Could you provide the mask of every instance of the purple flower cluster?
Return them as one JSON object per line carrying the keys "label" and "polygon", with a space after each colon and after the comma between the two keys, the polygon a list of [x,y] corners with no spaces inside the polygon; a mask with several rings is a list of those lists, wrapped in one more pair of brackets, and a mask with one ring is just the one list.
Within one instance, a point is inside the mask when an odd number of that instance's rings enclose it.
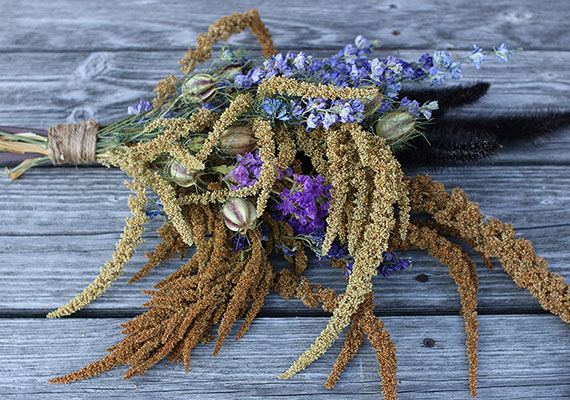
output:
{"label": "purple flower cluster", "polygon": [[307,118],[306,126],[306,130],[315,129],[321,126],[328,130],[334,124],[340,122],[344,123],[357,122],[362,122],[364,118],[364,106],[362,102],[358,100],[330,100],[319,98],[309,98],[302,115]]}
{"label": "purple flower cluster", "polygon": [[432,59],[432,65],[429,69],[429,76],[432,84],[438,84],[442,83],[445,79],[445,73],[449,73],[452,79],[461,79],[462,67],[461,63],[456,61],[452,61],[450,52],[445,51],[436,51]]}
{"label": "purple flower cluster", "polygon": [[152,110],[152,106],[150,102],[140,99],[138,103],[136,105],[128,107],[128,115],[137,115],[143,113],[145,113]]}
{"label": "purple flower cluster", "polygon": [[248,187],[255,184],[260,174],[263,162],[260,158],[257,149],[253,153],[249,152],[242,154],[236,155],[237,163],[235,167],[226,177],[231,183],[231,190],[237,190],[242,187]]}
{"label": "purple flower cluster", "polygon": [[486,56],[481,48],[474,44],[474,46],[473,44],[474,49],[469,57],[477,69],[479,69],[481,65],[486,60]]}
{"label": "purple flower cluster", "polygon": [[291,119],[291,114],[290,116],[289,108],[285,102],[279,99],[265,98],[262,104],[262,110],[269,116],[273,118],[278,120],[287,121]]}
{"label": "purple flower cluster", "polygon": [[[379,274],[385,277],[396,271],[402,271],[408,268],[412,263],[412,259],[403,259],[393,252],[383,252],[383,262],[377,267]],[[345,276],[349,277],[353,269],[354,261],[347,262],[344,272]]]}
{"label": "purple flower cluster", "polygon": [[325,228],[331,196],[330,191],[331,185],[325,183],[325,179],[319,175],[315,177],[304,175],[300,175],[294,174],[295,183],[291,189],[285,188],[279,195],[282,202],[274,207],[277,212],[273,215],[275,219],[284,220],[292,226],[295,235],[310,234],[315,231],[324,229]]}
{"label": "purple flower cluster", "polygon": [[433,101],[427,102],[421,106],[416,100],[411,100],[405,97],[400,101],[400,108],[406,111],[415,118],[418,118],[421,113],[428,121],[430,119],[433,111],[438,109],[438,101]]}
{"label": "purple flower cluster", "polygon": [[279,99],[265,98],[261,106],[263,111],[268,117],[284,121],[291,121],[295,123],[305,122],[307,131],[323,126],[327,131],[333,124],[338,123],[362,122],[364,118],[364,104],[358,100],[331,100],[320,98],[310,98],[306,99],[292,100],[288,103]]}
{"label": "purple flower cluster", "polygon": [[336,54],[328,58],[316,59],[302,52],[298,53],[289,52],[284,55],[280,53],[267,59],[262,66],[253,68],[244,74],[235,74],[234,79],[235,85],[240,88],[245,88],[257,85],[265,79],[275,76],[292,77],[296,79],[315,83],[330,84],[339,87],[354,87],[375,85],[383,89],[386,95],[393,98],[397,97],[402,81],[419,79],[426,74],[420,65],[413,65],[395,57],[388,57],[384,59],[375,58],[369,61],[368,57],[372,52],[372,42],[358,35],[353,44],[348,44]]}
{"label": "purple flower cluster", "polygon": [[[322,259],[329,260],[333,259],[346,261],[346,266],[344,270],[345,277],[348,277],[352,271],[354,263],[354,257],[349,253],[347,244],[341,244],[336,238],[333,242],[328,253],[326,255],[322,255],[319,250],[322,246],[326,234],[324,230],[317,230],[308,235],[304,236],[311,242],[310,248],[311,246],[314,250],[320,262]],[[383,252],[383,261],[378,267],[378,272],[383,276],[387,276],[396,271],[402,271],[409,267],[412,263],[412,259],[405,259],[401,258],[393,252]]]}
{"label": "purple flower cluster", "polygon": [[[232,237],[232,241],[233,247],[232,252],[234,252],[242,250],[246,250],[250,248],[252,243],[249,232],[247,231],[245,235],[237,233]],[[261,241],[267,241],[269,236],[268,235],[270,230],[264,224],[260,224],[259,226],[261,234]]]}

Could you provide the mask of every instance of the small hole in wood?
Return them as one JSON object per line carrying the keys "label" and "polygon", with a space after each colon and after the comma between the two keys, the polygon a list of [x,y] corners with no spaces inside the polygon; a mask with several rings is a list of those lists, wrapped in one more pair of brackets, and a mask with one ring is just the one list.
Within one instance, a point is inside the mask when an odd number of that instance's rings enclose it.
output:
{"label": "small hole in wood", "polygon": [[422,274],[418,274],[414,279],[418,281],[423,283],[428,281],[429,278],[428,277],[426,274],[420,273]]}
{"label": "small hole in wood", "polygon": [[423,341],[423,346],[429,348],[431,348],[435,346],[435,342],[434,339],[430,338],[424,338]]}

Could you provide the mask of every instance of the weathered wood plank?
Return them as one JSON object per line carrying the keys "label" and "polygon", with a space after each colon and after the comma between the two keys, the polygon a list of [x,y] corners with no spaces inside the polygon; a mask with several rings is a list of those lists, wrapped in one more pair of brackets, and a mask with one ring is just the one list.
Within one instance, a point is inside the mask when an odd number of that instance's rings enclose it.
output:
{"label": "weathered wood plank", "polygon": [[[42,316],[64,303],[89,284],[99,272],[99,267],[110,258],[116,239],[110,235],[91,236],[27,236],[3,237],[0,252],[2,260],[0,290],[3,294],[0,300],[0,316]],[[408,252],[401,254],[414,257],[414,265],[410,270],[384,278],[374,278],[376,309],[385,315],[428,314],[458,314],[460,309],[460,297],[446,268],[424,253],[416,252]],[[174,260],[161,265],[146,278],[135,284],[130,285],[126,282],[144,263],[146,257],[139,251],[125,269],[123,276],[100,298],[80,314],[84,316],[129,316],[143,312],[142,304],[149,298],[141,292],[179,268],[182,262]],[[480,287],[478,309],[480,313],[522,312],[543,312],[538,302],[525,290],[519,290],[508,275],[498,265],[495,271],[487,270],[479,261],[478,268]],[[538,229],[524,232],[524,236],[533,239],[537,252],[549,260],[551,270],[560,274],[570,282],[570,269],[568,262],[570,252],[565,245],[570,234],[568,229]],[[267,297],[261,314],[277,316],[312,315],[324,315],[320,309],[310,310],[298,300],[283,300],[274,293]],[[305,275],[312,281],[334,289],[341,293],[347,285],[342,271],[330,268],[325,262],[321,265],[313,258]],[[151,244],[158,240],[150,237],[142,249],[150,250]],[[280,268],[284,266],[281,260],[275,259]],[[422,282],[420,274],[428,278],[427,282]]]}
{"label": "weathered wood plank", "polygon": [[[41,168],[29,171],[20,179],[12,181],[5,177],[0,180],[0,235],[48,235],[91,234],[122,232],[124,219],[129,214],[127,199],[130,193],[122,183],[129,178],[119,169],[95,168]],[[418,168],[408,171],[409,175],[428,173],[436,180],[440,181],[449,189],[460,187],[466,191],[472,200],[480,203],[482,212],[489,217],[495,217],[514,223],[517,229],[535,228],[566,224],[570,221],[570,178],[568,166],[489,166],[461,167],[440,169]]]}
{"label": "weathered wood plank", "polygon": [[[32,171],[21,179],[11,183],[6,179],[0,181],[0,270],[4,279],[0,280],[0,313],[14,315],[42,315],[65,302],[90,283],[103,263],[109,259],[122,230],[124,217],[130,215],[126,203],[128,192],[122,184],[125,175],[118,170],[98,169],[64,169],[46,168]],[[513,222],[520,235],[532,241],[538,253],[549,261],[551,269],[570,281],[570,223],[569,167],[485,167],[453,168],[431,172],[434,178],[443,182],[450,188],[461,185],[474,201],[479,201],[483,212],[490,216]],[[416,264],[410,271],[375,280],[378,310],[388,314],[459,313],[459,295],[445,268],[424,253],[411,252]],[[139,290],[146,289],[175,270],[181,262],[173,261],[160,267],[144,280],[134,285],[126,285],[127,280],[146,262],[145,251],[152,251],[158,240],[155,232],[161,222],[158,217],[150,222],[146,242],[139,249],[121,277],[104,296],[88,308],[86,315],[131,315],[142,310],[141,305],[147,298]],[[489,271],[479,263],[480,283],[480,311],[484,313],[511,312],[541,312],[538,302],[525,291],[519,291],[509,277],[501,270]],[[342,292],[346,284],[342,272],[313,261],[307,274],[311,280]],[[262,310],[265,315],[304,315],[316,313],[295,300],[284,301],[271,294]],[[429,280],[423,283],[414,278],[419,274],[426,274]]]}
{"label": "weathered wood plank", "polygon": [[[85,399],[103,391],[108,399],[121,398],[250,399],[275,398],[314,399],[377,399],[381,395],[376,356],[367,342],[344,373],[336,388],[328,390],[322,386],[342,345],[339,339],[326,355],[290,381],[285,382],[275,379],[316,337],[326,322],[325,318],[262,318],[255,321],[250,330],[239,342],[228,340],[217,357],[211,358],[213,343],[197,348],[193,354],[193,366],[187,375],[182,366],[162,362],[140,377],[127,381],[121,380],[126,368],[120,367],[89,380],[61,386],[48,384],[47,379],[79,368],[103,356],[107,347],[121,339],[119,326],[125,319],[69,319],[63,320],[3,319],[0,349],[3,359],[0,369],[0,394],[5,398],[23,399],[42,398],[59,399],[64,398]],[[566,399],[570,391],[570,328],[553,316],[518,315],[514,316],[481,316],[480,323],[479,399]],[[383,317],[397,348],[400,399],[469,399],[468,371],[462,318],[457,316]],[[424,345],[424,338],[434,339],[435,345],[429,348]]]}
{"label": "weathered wood plank", "polygon": [[[0,51],[86,50],[163,49],[183,49],[219,17],[257,7],[264,22],[269,26],[278,47],[315,48],[329,47],[333,43],[344,43],[361,34],[380,39],[390,48],[412,48],[440,46],[455,48],[468,48],[476,41],[479,45],[494,46],[504,41],[530,49],[569,50],[570,36],[567,17],[569,3],[562,1],[547,1],[539,7],[531,0],[512,2],[505,0],[427,2],[418,0],[408,1],[392,0],[388,1],[334,2],[319,0],[309,3],[297,0],[276,4],[272,2],[257,2],[252,0],[195,2],[175,1],[139,1],[122,4],[108,0],[86,4],[62,0],[47,3],[39,0],[29,0],[22,2],[3,4],[0,19]],[[255,47],[249,36],[243,35],[239,42],[250,47]]]}

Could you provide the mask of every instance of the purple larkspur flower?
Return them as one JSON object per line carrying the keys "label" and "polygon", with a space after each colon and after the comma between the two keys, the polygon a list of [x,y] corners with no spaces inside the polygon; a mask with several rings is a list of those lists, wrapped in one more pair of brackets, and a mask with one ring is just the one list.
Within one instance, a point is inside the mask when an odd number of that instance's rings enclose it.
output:
{"label": "purple larkspur flower", "polygon": [[251,78],[246,75],[242,74],[235,74],[234,79],[234,83],[236,87],[241,88],[246,88],[252,86],[252,82]]}
{"label": "purple larkspur flower", "polygon": [[440,72],[438,68],[434,66],[435,67],[430,68],[429,72],[430,74],[430,80],[433,85],[437,85],[443,83],[445,79],[445,75],[444,74]]}
{"label": "purple larkspur flower", "polygon": [[152,110],[152,104],[149,102],[142,99],[141,98],[137,104],[133,106],[129,106],[127,112],[130,115],[137,115],[143,113],[145,113]]}

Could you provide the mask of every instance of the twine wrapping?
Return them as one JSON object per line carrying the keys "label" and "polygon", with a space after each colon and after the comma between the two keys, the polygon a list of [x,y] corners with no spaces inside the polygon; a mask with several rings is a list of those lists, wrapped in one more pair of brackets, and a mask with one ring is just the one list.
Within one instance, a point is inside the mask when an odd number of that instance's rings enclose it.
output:
{"label": "twine wrapping", "polygon": [[90,119],[79,124],[58,124],[48,129],[48,144],[49,156],[53,165],[72,164],[84,164],[96,162],[96,137],[99,126],[94,120]]}

